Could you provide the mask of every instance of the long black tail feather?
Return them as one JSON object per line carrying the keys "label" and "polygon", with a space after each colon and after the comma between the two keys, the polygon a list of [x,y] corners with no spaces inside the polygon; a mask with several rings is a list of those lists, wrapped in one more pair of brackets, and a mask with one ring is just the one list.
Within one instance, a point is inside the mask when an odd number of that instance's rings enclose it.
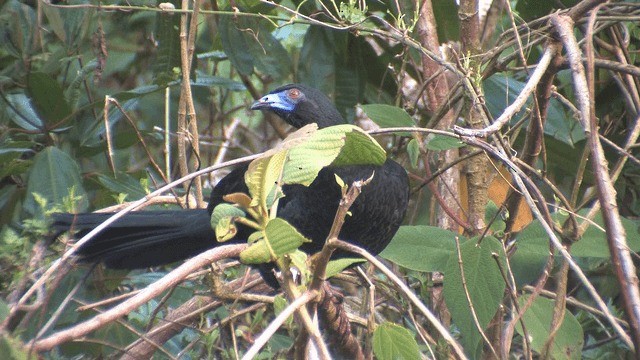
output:
{"label": "long black tail feather", "polygon": [[[215,233],[211,227],[209,213],[204,208],[194,210],[154,211],[131,212],[115,222],[79,249],[78,254],[81,260],[87,262],[102,262],[108,267],[118,269],[135,269],[162,265],[186,259],[219,245],[215,239]],[[76,238],[80,238],[109,218],[114,213],[60,214],[53,214],[53,222],[52,227],[55,233],[59,234],[66,231],[74,233]]]}

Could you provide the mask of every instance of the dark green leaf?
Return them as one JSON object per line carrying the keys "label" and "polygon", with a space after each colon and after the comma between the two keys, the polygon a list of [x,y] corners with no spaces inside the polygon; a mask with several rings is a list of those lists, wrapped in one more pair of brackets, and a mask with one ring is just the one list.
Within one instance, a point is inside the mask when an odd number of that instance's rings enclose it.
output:
{"label": "dark green leaf", "polygon": [[505,286],[501,273],[495,260],[492,255],[497,253],[502,264],[502,268],[505,269],[505,256],[500,243],[496,238],[489,236],[484,238],[478,247],[476,239],[471,239],[460,246],[461,255],[464,272],[464,280],[471,302],[471,306],[467,298],[463,285],[463,281],[457,254],[450,257],[445,269],[445,277],[443,290],[445,301],[451,313],[452,319],[460,331],[462,344],[469,355],[473,358],[477,357],[481,336],[473,319],[471,311],[472,305],[480,327],[485,330],[502,302]]}
{"label": "dark green leaf", "polygon": [[153,65],[154,76],[156,84],[162,87],[167,83],[176,79],[178,74],[174,72],[174,68],[180,68],[181,64],[179,36],[180,21],[180,17],[170,14],[159,12],[156,15],[156,30],[155,37],[157,44],[156,60]]}
{"label": "dark green leaf", "polygon": [[62,88],[55,79],[44,73],[38,72],[32,72],[28,78],[28,86],[29,92],[39,113],[45,121],[51,127],[71,115],[71,109],[64,97]]}
{"label": "dark green leaf", "polygon": [[220,87],[227,90],[234,91],[246,91],[246,87],[240,82],[234,81],[230,79],[218,76],[214,76],[208,75],[198,72],[198,77],[197,75],[196,81],[192,81],[192,86],[213,87]]}
{"label": "dark green leaf", "polygon": [[374,353],[378,360],[416,360],[421,358],[420,352],[414,336],[409,330],[396,324],[389,322],[384,322],[375,329],[372,340]]}
{"label": "dark green leaf", "polygon": [[[94,11],[91,7],[81,8],[70,8],[62,9],[45,4],[42,7],[43,12],[51,23],[53,31],[64,44],[70,49],[77,48],[86,35],[89,28],[92,23],[92,16]],[[71,5],[75,5],[88,4],[85,0],[77,0],[71,1]]]}
{"label": "dark green leaf", "polygon": [[36,156],[30,173],[27,185],[27,196],[25,200],[24,208],[32,215],[41,215],[41,210],[34,197],[35,193],[47,200],[49,207],[56,205],[62,205],[64,199],[69,197],[71,188],[74,189],[74,196],[79,197],[75,203],[78,212],[86,210],[88,204],[87,200],[87,196],[82,185],[81,175],[78,166],[74,160],[65,153],[54,147],[48,147]]}
{"label": "dark green leaf", "polygon": [[32,30],[38,26],[36,23],[37,19],[35,10],[32,7],[15,0],[10,0],[5,3],[0,12],[0,34],[3,34],[2,42],[3,48],[20,60],[27,59],[34,51],[36,47],[35,36],[38,33]]}
{"label": "dark green leaf", "polygon": [[137,179],[126,173],[118,172],[116,178],[103,174],[98,174],[96,178],[100,184],[115,194],[122,194],[127,195],[126,199],[130,201],[142,198],[147,195],[147,193],[144,188]]}
{"label": "dark green leaf", "polygon": [[[550,334],[550,328],[554,310],[554,304],[553,300],[543,298],[538,296],[527,310],[522,317],[532,348],[539,353],[543,348]],[[551,358],[560,359],[581,359],[582,348],[584,344],[584,337],[582,327],[572,313],[566,309],[562,323],[554,338],[553,346],[551,348]],[[522,296],[517,299],[521,309],[522,309],[527,301],[529,296]],[[518,333],[522,336],[525,336],[520,322],[516,328]]]}
{"label": "dark green leaf", "polygon": [[335,92],[334,83],[336,69],[335,58],[335,33],[318,26],[311,26],[305,35],[302,47],[300,51],[300,60],[298,63],[298,71],[301,82],[314,85],[326,93],[331,93]]}
{"label": "dark green leaf", "polygon": [[401,226],[389,245],[383,251],[380,256],[409,269],[420,271],[431,272],[438,271],[443,272],[449,259],[455,255],[455,237],[458,235],[450,231],[432,226],[418,225],[420,226]]}
{"label": "dark green leaf", "polygon": [[221,16],[219,30],[223,47],[231,62],[242,75],[252,75],[254,67],[261,72],[277,80],[285,78],[291,71],[292,65],[288,53],[277,39],[271,34],[271,30],[264,20],[246,17]]}

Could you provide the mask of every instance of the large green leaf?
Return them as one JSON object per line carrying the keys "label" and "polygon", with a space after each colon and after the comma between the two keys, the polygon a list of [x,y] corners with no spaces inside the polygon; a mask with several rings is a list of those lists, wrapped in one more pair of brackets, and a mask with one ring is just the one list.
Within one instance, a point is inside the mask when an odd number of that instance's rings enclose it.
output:
{"label": "large green leaf", "polygon": [[71,108],[63,96],[63,90],[56,80],[47,74],[40,72],[32,72],[28,78],[28,86],[29,92],[39,113],[48,125],[53,125],[70,116],[71,114]]}
{"label": "large green leaf", "polygon": [[479,246],[476,239],[471,239],[460,246],[461,255],[464,272],[464,279],[471,302],[470,304],[464,291],[458,256],[451,256],[445,268],[444,293],[445,302],[451,313],[453,321],[460,330],[462,344],[471,358],[475,358],[480,348],[481,336],[473,319],[471,311],[471,305],[475,311],[480,327],[485,330],[496,313],[502,301],[505,287],[498,265],[492,255],[497,253],[504,269],[505,267],[505,255],[499,240],[490,236],[483,239]]}
{"label": "large green leaf", "polygon": [[317,130],[317,125],[307,125],[290,136],[275,148],[269,151],[262,157],[253,161],[245,175],[245,180],[253,199],[252,205],[260,205],[266,208],[270,207],[270,200],[275,199],[274,189],[279,185],[290,184],[302,184],[307,186],[312,183],[321,169],[326,166],[331,165],[340,166],[365,164],[382,165],[386,159],[386,153],[374,139],[361,129],[352,125],[338,125]]}
{"label": "large green leaf", "polygon": [[83,188],[81,176],[79,168],[75,161],[65,153],[54,147],[48,147],[41,152],[35,157],[27,185],[27,194],[24,207],[31,215],[41,215],[40,208],[37,203],[33,194],[37,194],[47,200],[48,206],[59,205],[63,204],[63,200],[70,195],[70,189],[74,187],[74,195],[78,197],[75,203],[76,209],[80,212],[86,210],[88,204],[87,199],[87,195]]}
{"label": "large green leaf", "polygon": [[380,255],[380,256],[409,269],[428,272],[438,271],[443,272],[449,259],[456,254],[455,243],[456,234],[447,230],[432,226],[417,225],[419,226],[401,226],[392,240]]}
{"label": "large green leaf", "polygon": [[412,127],[416,125],[410,115],[403,109],[395,106],[384,104],[370,104],[368,105],[362,105],[361,107],[368,117],[378,125],[383,128],[392,127]]}
{"label": "large green leaf", "polygon": [[[539,353],[543,348],[547,340],[550,333],[550,328],[553,315],[554,304],[553,300],[537,297],[522,317],[532,348]],[[583,330],[581,325],[572,313],[567,310],[564,315],[562,323],[554,338],[553,345],[551,348],[551,358],[558,359],[580,359],[582,349],[584,342]],[[521,309],[527,301],[529,297],[529,295],[517,298]],[[525,336],[520,322],[515,329],[521,336]]]}
{"label": "large green leaf", "polygon": [[384,322],[375,329],[372,339],[373,349],[377,359],[382,360],[412,360],[421,358],[420,352],[414,336],[409,330],[396,324],[389,322]]}
{"label": "large green leaf", "polygon": [[269,221],[262,233],[262,237],[240,253],[240,260],[246,264],[257,264],[269,262],[283,255],[293,252],[301,245],[312,240],[307,239],[285,220],[278,218],[274,218]]}

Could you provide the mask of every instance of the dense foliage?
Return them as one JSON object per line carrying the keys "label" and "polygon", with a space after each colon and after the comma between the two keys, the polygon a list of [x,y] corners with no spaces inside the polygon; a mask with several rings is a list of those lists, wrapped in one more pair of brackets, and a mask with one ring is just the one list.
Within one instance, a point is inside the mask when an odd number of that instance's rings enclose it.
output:
{"label": "dense foliage", "polygon": [[[277,148],[255,163],[271,170],[257,173],[252,184],[266,219],[274,201],[272,183],[289,171],[273,158],[290,156],[293,161],[317,161],[318,169],[334,161],[380,163],[384,152],[405,166],[413,182],[410,209],[404,225],[381,256],[406,285],[402,288],[377,266],[366,265],[368,281],[351,269],[336,278],[359,345],[378,359],[513,357],[594,358],[630,357],[640,345],[640,297],[635,266],[640,245],[637,217],[640,213],[639,159],[640,68],[637,61],[638,4],[595,1],[548,1],[423,1],[208,1],[154,3],[138,1],[4,1],[0,15],[0,313],[2,320],[1,352],[16,359],[36,350],[48,358],[97,357],[124,352],[132,357],[182,358],[235,358],[258,351],[258,358],[283,358],[300,353],[301,335],[310,330],[299,312],[270,335],[264,348],[256,340],[280,312],[309,292],[290,283],[277,295],[237,261],[227,259],[161,288],[171,266],[127,273],[58,260],[73,244],[67,236],[51,240],[47,223],[51,213],[127,209],[141,202],[150,209],[201,206],[212,186],[228,171],[227,161]],[[348,120],[370,132],[382,146],[349,126],[337,135],[320,132],[318,140],[334,147],[328,150],[305,138],[282,143],[289,129],[277,119],[247,110],[253,100],[277,86],[291,81],[313,85],[329,95]],[[304,241],[275,221],[271,231],[285,234],[276,254],[281,265],[296,264],[315,286],[300,254],[292,251]],[[109,322],[97,315],[143,290],[160,289],[153,296]],[[158,197],[154,190],[209,165],[221,165],[199,178],[185,181]],[[263,252],[239,257],[250,263],[268,261],[275,253]],[[329,265],[329,275],[350,265],[351,259]],[[300,182],[310,182],[316,174],[304,174]],[[62,336],[68,328],[77,330],[69,339]],[[226,215],[214,212],[215,225]]]}

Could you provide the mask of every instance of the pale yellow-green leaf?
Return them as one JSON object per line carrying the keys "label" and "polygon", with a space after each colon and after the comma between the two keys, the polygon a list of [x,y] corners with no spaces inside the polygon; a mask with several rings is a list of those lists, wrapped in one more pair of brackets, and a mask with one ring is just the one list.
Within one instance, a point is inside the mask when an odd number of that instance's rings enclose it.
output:
{"label": "pale yellow-green leaf", "polygon": [[269,197],[273,198],[275,189],[277,184],[281,179],[285,161],[287,155],[287,151],[280,151],[267,158],[262,158],[254,160],[245,174],[245,180],[252,198],[251,206],[259,206],[266,210],[269,206],[268,201]]}
{"label": "pale yellow-green leaf", "polygon": [[237,232],[237,228],[233,222],[231,217],[222,217],[217,223],[215,227],[216,240],[219,242],[225,242],[231,239],[235,236]]}
{"label": "pale yellow-green leaf", "polygon": [[274,218],[268,222],[263,232],[264,237],[251,245],[240,254],[240,259],[243,263],[254,264],[269,262],[281,256],[292,252],[305,242],[310,242],[292,226],[284,220],[279,218]]}

